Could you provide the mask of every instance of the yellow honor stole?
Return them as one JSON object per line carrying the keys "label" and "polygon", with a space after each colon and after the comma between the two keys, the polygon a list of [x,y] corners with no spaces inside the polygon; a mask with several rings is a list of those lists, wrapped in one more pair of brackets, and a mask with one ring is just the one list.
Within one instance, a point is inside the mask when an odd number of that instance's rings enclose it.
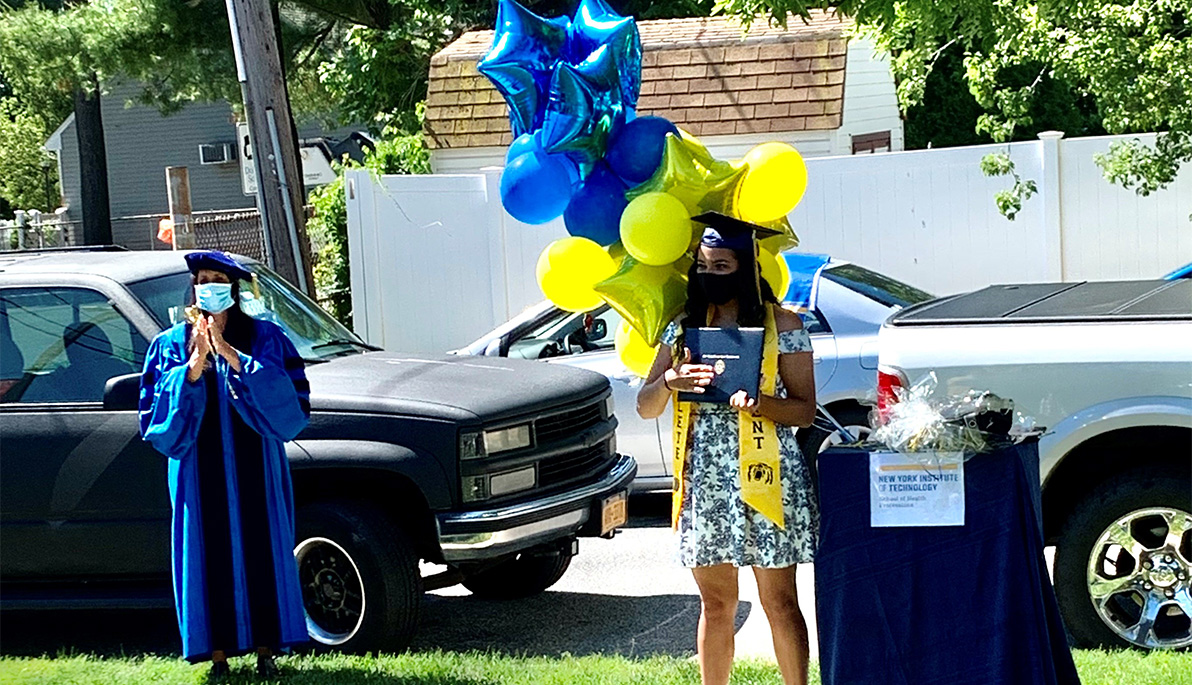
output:
{"label": "yellow honor stole", "polygon": [[[785,529],[780,472],[779,449],[776,425],[770,419],[739,411],[740,484],[743,501],[781,528]],[[677,528],[686,485],[685,470],[691,426],[696,412],[695,402],[680,402],[675,392],[674,396],[673,459],[674,488],[672,508],[672,526]],[[768,305],[766,314],[760,392],[773,397],[776,391],[778,368],[778,333],[772,307]]]}

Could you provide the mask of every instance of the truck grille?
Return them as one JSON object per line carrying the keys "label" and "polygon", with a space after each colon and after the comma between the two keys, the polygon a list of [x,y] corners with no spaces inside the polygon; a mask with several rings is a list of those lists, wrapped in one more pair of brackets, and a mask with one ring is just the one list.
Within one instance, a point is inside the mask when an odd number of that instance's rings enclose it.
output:
{"label": "truck grille", "polygon": [[539,487],[548,487],[569,481],[583,478],[605,471],[616,455],[611,455],[607,444],[600,444],[580,452],[562,455],[539,462]]}
{"label": "truck grille", "polygon": [[548,444],[552,442],[572,436],[602,421],[602,401],[578,408],[544,417],[535,421],[536,438],[539,445]]}

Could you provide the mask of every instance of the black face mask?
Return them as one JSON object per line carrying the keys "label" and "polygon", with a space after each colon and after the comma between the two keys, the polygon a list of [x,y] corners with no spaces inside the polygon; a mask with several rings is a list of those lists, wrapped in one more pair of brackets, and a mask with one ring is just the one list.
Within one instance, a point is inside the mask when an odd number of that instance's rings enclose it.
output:
{"label": "black face mask", "polygon": [[738,296],[740,290],[738,272],[728,274],[698,273],[700,288],[709,302],[716,305],[724,305]]}

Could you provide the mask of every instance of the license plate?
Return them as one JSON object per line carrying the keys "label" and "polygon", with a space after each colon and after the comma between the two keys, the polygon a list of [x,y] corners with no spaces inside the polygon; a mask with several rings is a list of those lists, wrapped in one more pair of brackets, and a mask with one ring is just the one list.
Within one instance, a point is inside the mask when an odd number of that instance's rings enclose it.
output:
{"label": "license plate", "polygon": [[621,492],[602,501],[602,524],[601,535],[606,535],[618,527],[624,525],[628,521],[627,510],[627,492]]}

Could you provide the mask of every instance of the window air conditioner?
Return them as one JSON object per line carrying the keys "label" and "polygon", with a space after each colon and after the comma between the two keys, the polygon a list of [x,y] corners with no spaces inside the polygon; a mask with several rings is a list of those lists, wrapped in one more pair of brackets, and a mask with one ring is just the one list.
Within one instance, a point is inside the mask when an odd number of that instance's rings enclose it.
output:
{"label": "window air conditioner", "polygon": [[233,144],[229,143],[218,143],[214,144],[203,144],[199,145],[200,165],[211,165],[229,163],[235,161],[235,148]]}

